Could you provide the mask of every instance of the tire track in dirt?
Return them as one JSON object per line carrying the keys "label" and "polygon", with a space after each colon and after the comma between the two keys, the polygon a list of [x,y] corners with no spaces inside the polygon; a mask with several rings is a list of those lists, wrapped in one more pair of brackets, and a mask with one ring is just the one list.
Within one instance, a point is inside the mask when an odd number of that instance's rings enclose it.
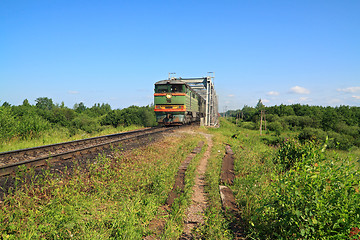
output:
{"label": "tire track in dirt", "polygon": [[[246,239],[245,228],[246,230],[246,224],[242,218],[241,213],[238,208],[234,195],[232,191],[229,187],[224,185],[220,185],[219,187],[222,203],[223,208],[225,212],[226,217],[230,222],[229,226],[233,233],[233,239],[237,240],[241,240]],[[226,153],[223,160],[220,179],[222,184],[232,185],[235,178],[234,169],[234,154],[230,146],[226,144]]]}
{"label": "tire track in dirt", "polygon": [[213,144],[212,139],[212,135],[203,133],[201,133],[207,140],[208,145],[206,151],[201,159],[196,171],[195,182],[193,188],[193,194],[191,199],[191,203],[186,212],[186,218],[184,224],[184,229],[183,233],[179,239],[185,240],[186,239],[193,239],[192,230],[200,225],[204,224],[204,214],[207,206],[205,189],[204,188],[206,183],[205,180],[205,174],[207,166],[208,159],[210,158],[211,150]]}
{"label": "tire track in dirt", "polygon": [[[204,144],[204,141],[200,141],[198,145],[187,157],[181,164],[178,171],[172,191],[169,194],[165,205],[159,207],[159,216],[166,216],[175,200],[177,198],[184,192],[185,184],[185,176],[188,165],[195,156],[200,153]],[[154,218],[149,225],[149,229],[155,233],[147,236],[143,240],[150,240],[159,239],[159,235],[163,232],[165,225],[165,218]],[[194,131],[189,133],[194,134]]]}
{"label": "tire track in dirt", "polygon": [[204,143],[202,140],[200,143],[199,141],[198,147],[195,148],[183,162],[179,168],[179,170],[175,179],[175,183],[171,192],[170,193],[168,198],[166,202],[167,205],[170,206],[174,203],[174,200],[178,197],[184,192],[185,184],[185,174],[188,166],[191,161],[196,155],[200,153]]}

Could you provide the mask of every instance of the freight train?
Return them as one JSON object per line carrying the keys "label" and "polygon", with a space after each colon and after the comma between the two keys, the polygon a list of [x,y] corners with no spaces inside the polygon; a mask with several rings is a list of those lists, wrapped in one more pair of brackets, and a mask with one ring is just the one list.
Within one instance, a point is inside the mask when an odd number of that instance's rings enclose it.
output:
{"label": "freight train", "polygon": [[179,79],[172,79],[170,80],[165,80],[159,81],[155,83],[154,102],[155,107],[154,109],[156,116],[157,122],[161,125],[180,125],[198,121],[205,116],[205,100],[193,89],[187,84]]}

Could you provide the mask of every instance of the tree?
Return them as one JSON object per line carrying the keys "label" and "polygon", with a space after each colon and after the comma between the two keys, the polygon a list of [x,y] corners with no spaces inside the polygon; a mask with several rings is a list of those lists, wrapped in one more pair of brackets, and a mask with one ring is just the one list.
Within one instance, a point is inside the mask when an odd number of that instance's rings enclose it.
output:
{"label": "tree", "polygon": [[7,102],[5,102],[1,105],[4,107],[11,107],[11,104]]}
{"label": "tree", "polygon": [[26,106],[30,106],[28,99],[26,99],[24,100],[22,105],[28,107]]}
{"label": "tree", "polygon": [[252,107],[245,105],[244,106],[241,111],[242,111],[242,116],[243,116],[245,121],[252,121],[254,116],[256,113],[256,109],[255,109]]}
{"label": "tree", "polygon": [[263,110],[265,107],[265,105],[263,104],[261,99],[260,98],[256,106],[256,109],[261,110]]}
{"label": "tree", "polygon": [[36,104],[36,108],[37,107],[43,110],[52,110],[54,106],[54,104],[51,98],[44,97],[40,97],[35,100]]}
{"label": "tree", "polygon": [[84,104],[83,102],[78,103],[80,104],[75,104],[73,108],[74,108],[74,109],[77,113],[81,113],[85,111],[87,108]]}

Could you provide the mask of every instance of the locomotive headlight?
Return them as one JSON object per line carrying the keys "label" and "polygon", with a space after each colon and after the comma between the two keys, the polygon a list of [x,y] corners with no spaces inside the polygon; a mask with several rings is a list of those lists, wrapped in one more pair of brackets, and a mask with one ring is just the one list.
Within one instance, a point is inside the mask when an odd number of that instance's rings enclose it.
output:
{"label": "locomotive headlight", "polygon": [[166,94],[166,98],[169,99],[173,96],[170,94]]}

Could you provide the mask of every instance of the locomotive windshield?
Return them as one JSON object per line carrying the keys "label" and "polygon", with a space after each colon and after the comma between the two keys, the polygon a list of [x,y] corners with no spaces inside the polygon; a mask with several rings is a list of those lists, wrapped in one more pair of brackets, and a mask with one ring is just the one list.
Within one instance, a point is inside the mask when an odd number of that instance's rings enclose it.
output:
{"label": "locomotive windshield", "polygon": [[183,92],[183,86],[185,85],[178,84],[174,84],[172,85],[171,86],[171,92]]}
{"label": "locomotive windshield", "polygon": [[165,84],[163,85],[156,85],[155,88],[155,93],[165,93],[170,92],[177,93],[181,93],[185,92],[185,85],[181,84]]}
{"label": "locomotive windshield", "polygon": [[168,85],[156,85],[155,88],[155,92],[158,93],[164,93],[168,92]]}

